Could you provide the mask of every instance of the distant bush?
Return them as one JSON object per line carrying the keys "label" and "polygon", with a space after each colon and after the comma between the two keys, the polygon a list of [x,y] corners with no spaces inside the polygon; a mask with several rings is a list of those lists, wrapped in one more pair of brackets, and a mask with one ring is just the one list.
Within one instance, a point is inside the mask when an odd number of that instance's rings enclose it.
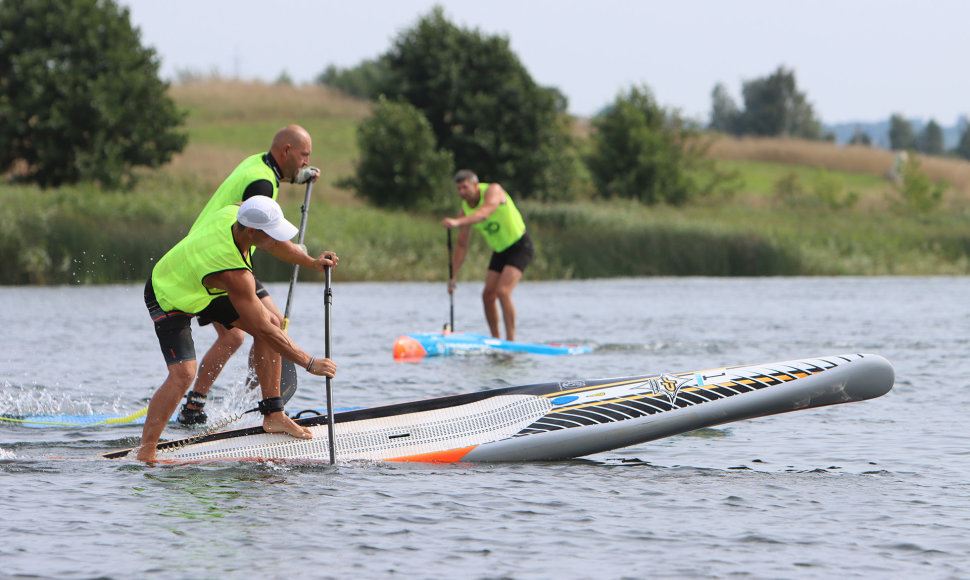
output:
{"label": "distant bush", "polygon": [[343,69],[330,64],[317,78],[316,82],[342,91],[362,99],[375,100],[381,95],[388,81],[389,70],[385,60],[379,59],[375,60],[365,60],[355,67]]}
{"label": "distant bush", "polygon": [[835,210],[853,207],[859,200],[859,192],[847,191],[842,180],[819,168],[812,177],[811,184],[804,186],[798,173],[791,171],[776,181],[774,185],[775,198],[783,205],[795,207],[822,207]]}
{"label": "distant bush", "polygon": [[712,91],[712,114],[709,129],[732,135],[782,136],[816,140],[822,139],[821,125],[804,93],[798,90],[795,73],[781,66],[769,76],[743,82],[744,109],[739,109],[722,84],[718,83]]}
{"label": "distant bush", "polygon": [[819,169],[815,175],[811,187],[815,198],[825,207],[832,209],[852,208],[859,200],[859,192],[847,191],[843,181],[833,176],[823,169]]}
{"label": "distant bush", "polygon": [[953,152],[957,156],[963,159],[970,160],[970,122],[964,128],[960,138],[959,142]]}
{"label": "distant bush", "polygon": [[847,144],[851,145],[855,145],[868,147],[872,145],[872,140],[868,133],[867,133],[857,126],[855,131],[852,137]]}
{"label": "distant bush", "polygon": [[944,152],[944,137],[942,127],[932,118],[918,134],[916,140],[917,151],[929,155],[942,155]]}
{"label": "distant bush", "polygon": [[277,78],[275,82],[276,85],[280,85],[293,86],[294,83],[292,78],[288,72],[284,69]]}
{"label": "distant bush", "polygon": [[917,148],[917,138],[912,123],[899,114],[892,114],[890,118],[889,138],[890,144],[890,149],[897,151],[904,151]]}
{"label": "distant bush", "polygon": [[360,157],[353,177],[340,182],[339,186],[356,190],[359,195],[378,207],[389,207],[423,211],[435,211],[450,205],[453,187],[450,180],[454,168],[450,152],[438,150],[429,122],[416,108],[407,103],[396,103],[380,97],[372,117],[359,124],[357,136]]}
{"label": "distant bush", "polygon": [[0,153],[0,173],[17,166],[17,178],[46,187],[92,180],[112,188],[132,183],[134,166],[159,167],[185,146],[187,137],[178,130],[183,117],[167,94],[167,84],[158,80],[158,61],[153,49],[141,47],[138,31],[129,23],[129,12],[112,0],[5,0],[0,3]]}
{"label": "distant bush", "polygon": [[772,135],[789,136],[810,139],[821,139],[821,125],[815,116],[814,111],[805,94],[798,90],[795,72],[780,66],[771,76],[744,82],[742,90],[746,109],[742,112],[742,123],[745,134],[772,136]]}
{"label": "distant bush", "polygon": [[894,185],[895,195],[891,195],[890,199],[894,206],[900,211],[922,215],[931,213],[941,205],[944,193],[949,187],[945,181],[933,181],[924,173],[920,169],[921,163],[912,150],[907,156],[902,168],[901,178],[898,184]]}
{"label": "distant bush", "polygon": [[657,104],[648,87],[635,87],[617,96],[614,102],[591,121],[596,132],[591,136],[591,150],[586,159],[589,170],[600,197],[634,199],[646,204],[666,203],[679,206],[717,185],[712,180],[702,187],[700,179],[706,170],[713,168],[713,162],[703,156],[704,146],[698,131],[685,124],[675,113],[668,113]]}

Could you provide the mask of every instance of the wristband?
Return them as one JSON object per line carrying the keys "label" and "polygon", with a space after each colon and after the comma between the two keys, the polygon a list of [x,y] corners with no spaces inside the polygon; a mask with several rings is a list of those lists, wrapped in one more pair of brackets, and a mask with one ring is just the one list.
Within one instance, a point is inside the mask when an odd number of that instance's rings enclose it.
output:
{"label": "wristband", "polygon": [[309,363],[306,365],[305,369],[309,372],[311,372],[311,368],[314,362],[315,362],[315,358],[311,356]]}

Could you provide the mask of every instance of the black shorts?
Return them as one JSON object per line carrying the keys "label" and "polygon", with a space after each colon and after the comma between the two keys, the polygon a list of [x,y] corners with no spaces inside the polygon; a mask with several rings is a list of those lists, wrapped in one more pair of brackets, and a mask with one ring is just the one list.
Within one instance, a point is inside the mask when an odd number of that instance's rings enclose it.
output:
{"label": "black shorts", "polygon": [[[145,304],[153,323],[162,353],[167,365],[197,360],[191,332],[191,319],[197,315],[178,311],[166,311],[161,308],[157,301],[150,278],[146,283],[144,293]],[[204,316],[210,321],[216,321],[229,328],[240,317],[227,296],[220,296],[212,301],[198,316]]]}
{"label": "black shorts", "polygon": [[513,266],[523,272],[531,262],[534,256],[534,249],[532,241],[527,232],[524,232],[521,238],[504,251],[500,252],[493,252],[491,259],[488,266],[489,270],[500,272],[508,265]]}
{"label": "black shorts", "polygon": [[[254,278],[256,289],[256,295],[261,300],[269,296],[268,292],[259,280]],[[200,327],[213,323],[213,318],[207,316],[204,312],[197,315],[198,323]],[[231,329],[231,325],[226,327]]]}

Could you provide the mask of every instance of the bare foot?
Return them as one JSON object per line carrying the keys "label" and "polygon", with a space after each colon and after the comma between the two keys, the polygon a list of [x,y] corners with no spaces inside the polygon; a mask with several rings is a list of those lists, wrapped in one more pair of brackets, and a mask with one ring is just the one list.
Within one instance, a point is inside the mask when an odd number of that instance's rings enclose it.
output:
{"label": "bare foot", "polygon": [[153,464],[157,461],[156,452],[156,445],[151,445],[149,446],[143,445],[136,449],[137,453],[136,459],[146,463]]}
{"label": "bare foot", "polygon": [[264,416],[263,427],[264,431],[271,433],[285,433],[297,438],[306,439],[314,438],[312,432],[307,428],[297,424],[284,413],[281,410]]}

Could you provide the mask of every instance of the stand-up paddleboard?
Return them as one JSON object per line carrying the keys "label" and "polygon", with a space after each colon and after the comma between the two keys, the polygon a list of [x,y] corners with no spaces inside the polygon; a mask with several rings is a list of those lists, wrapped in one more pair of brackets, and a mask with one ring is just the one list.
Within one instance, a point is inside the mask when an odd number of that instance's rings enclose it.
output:
{"label": "stand-up paddleboard", "polygon": [[[99,427],[121,425],[139,425],[144,423],[147,407],[128,415],[104,413],[76,414],[26,414],[22,415],[10,414],[0,415],[0,424],[5,423],[14,424],[30,428],[65,427]],[[176,421],[177,411],[171,418],[172,422]]]}
{"label": "stand-up paddleboard", "polygon": [[395,359],[417,360],[427,356],[442,356],[446,355],[493,352],[516,352],[547,355],[572,355],[589,353],[592,349],[589,345],[546,344],[509,341],[479,334],[469,333],[415,333],[401,336],[394,343],[393,351]]}
{"label": "stand-up paddleboard", "polygon": [[[894,371],[888,360],[873,354],[847,354],[818,358],[690,372],[593,380],[571,380],[498,389],[336,413],[334,423],[336,454],[339,461],[362,460],[440,462],[486,462],[548,460],[579,457],[730,422],[797,410],[870,399],[886,394],[894,384]],[[200,438],[171,441],[158,445],[157,459],[183,461],[242,458],[327,459],[328,451],[326,416],[297,419],[298,423],[311,429],[315,438],[308,440],[264,432],[261,427],[214,433]],[[102,455],[106,458],[127,457],[131,448]]]}
{"label": "stand-up paddleboard", "polygon": [[[6,423],[29,428],[74,427],[105,427],[126,425],[131,426],[144,424],[148,408],[143,409],[129,415],[99,413],[81,414],[41,414],[19,415],[0,415],[0,424]],[[324,410],[307,410],[304,414],[321,414],[327,412]],[[179,412],[177,411],[170,419],[170,423],[176,423]],[[352,407],[348,407],[338,410],[350,410]],[[204,429],[204,423],[197,426]]]}

